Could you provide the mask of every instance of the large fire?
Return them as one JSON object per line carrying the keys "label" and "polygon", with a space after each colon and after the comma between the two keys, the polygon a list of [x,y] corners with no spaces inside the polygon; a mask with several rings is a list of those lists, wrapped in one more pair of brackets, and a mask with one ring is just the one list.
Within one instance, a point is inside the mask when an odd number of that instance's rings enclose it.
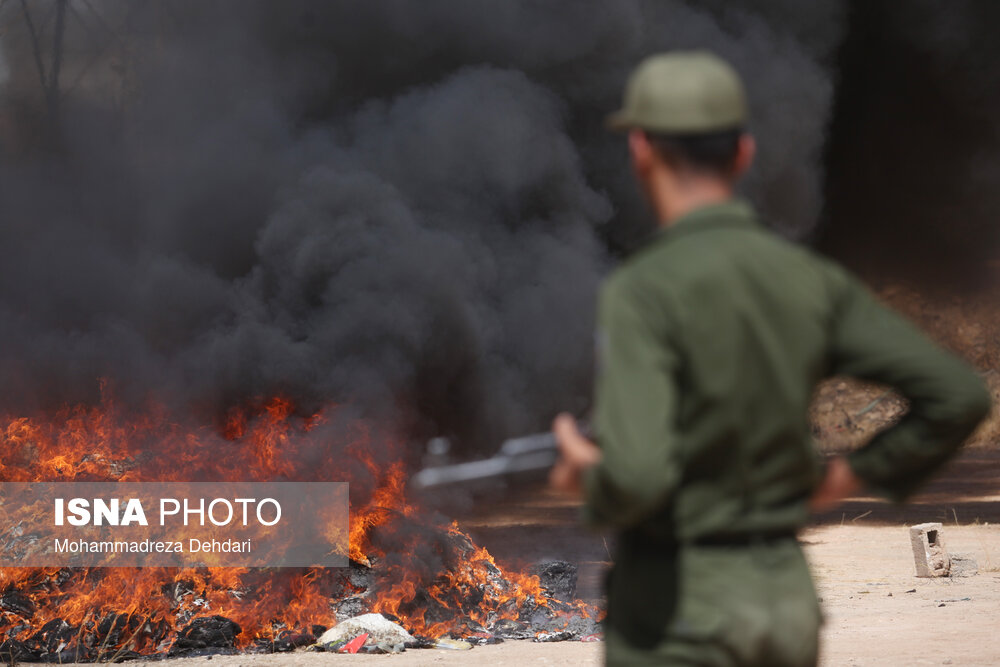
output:
{"label": "large fire", "polygon": [[[538,608],[549,605],[537,576],[502,571],[485,549],[478,547],[454,524],[430,519],[405,500],[406,472],[396,440],[334,406],[307,417],[298,416],[290,400],[275,398],[256,406],[232,411],[223,424],[193,428],[171,420],[165,408],[145,408],[139,417],[107,398],[96,406],[65,409],[53,418],[6,418],[1,422],[0,479],[9,481],[347,481],[351,483],[350,568],[249,569],[243,568],[0,568],[0,635],[4,640],[58,643],[46,650],[59,653],[65,645],[100,642],[98,654],[107,657],[124,651],[148,653],[168,650],[182,628],[200,617],[226,617],[243,628],[235,640],[237,647],[272,646],[277,639],[336,624],[336,605],[355,598],[365,611],[381,612],[421,636],[468,635],[500,619],[514,619],[526,604]],[[366,590],[356,581],[357,572],[378,572],[377,584]],[[0,544],[15,537],[0,526]]]}

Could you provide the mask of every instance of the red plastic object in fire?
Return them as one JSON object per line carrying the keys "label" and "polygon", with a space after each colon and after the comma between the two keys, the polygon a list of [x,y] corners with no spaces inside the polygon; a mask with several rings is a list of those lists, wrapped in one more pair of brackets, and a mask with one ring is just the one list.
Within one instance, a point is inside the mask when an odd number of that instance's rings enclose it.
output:
{"label": "red plastic object in fire", "polygon": [[368,633],[363,633],[343,646],[338,651],[338,653],[345,653],[356,654],[365,643],[369,635]]}

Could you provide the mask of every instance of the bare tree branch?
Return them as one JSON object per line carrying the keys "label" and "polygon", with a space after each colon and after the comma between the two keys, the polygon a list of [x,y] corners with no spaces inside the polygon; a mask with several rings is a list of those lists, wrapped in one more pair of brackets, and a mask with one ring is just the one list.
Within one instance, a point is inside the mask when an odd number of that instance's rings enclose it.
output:
{"label": "bare tree branch", "polygon": [[47,96],[50,114],[54,118],[58,115],[59,107],[59,80],[63,49],[63,40],[65,29],[65,17],[68,0],[56,0],[56,18],[55,33],[53,39],[53,54],[52,69],[48,81]]}
{"label": "bare tree branch", "polygon": [[[96,20],[96,22],[120,44],[124,45],[125,41],[100,13],[89,0],[82,0],[83,5],[86,6],[90,13]],[[82,16],[80,16],[79,12],[74,12],[80,17],[82,23]]]}
{"label": "bare tree branch", "polygon": [[47,79],[44,64],[42,59],[40,42],[28,9],[26,0],[21,0],[21,4],[22,10],[31,40],[33,53],[41,84],[43,91],[47,89]]}

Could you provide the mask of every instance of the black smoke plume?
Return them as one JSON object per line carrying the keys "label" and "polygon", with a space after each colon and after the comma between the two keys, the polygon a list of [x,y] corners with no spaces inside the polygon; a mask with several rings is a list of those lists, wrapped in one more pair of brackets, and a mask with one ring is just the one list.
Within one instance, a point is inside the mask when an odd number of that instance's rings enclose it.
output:
{"label": "black smoke plume", "polygon": [[820,211],[824,134],[833,100],[833,68],[845,13],[841,2],[486,1],[362,2],[11,0],[0,5],[3,94],[0,125],[0,403],[10,413],[95,400],[102,377],[127,401],[162,400],[185,410],[218,411],[255,397],[288,394],[308,410],[330,402],[350,402],[372,416],[404,423],[412,435],[449,434],[488,450],[500,436],[542,428],[557,410],[586,411],[590,391],[593,300],[597,283],[619,256],[649,232],[648,216],[631,181],[623,140],[604,131],[603,117],[617,106],[627,72],[645,54],[670,48],[710,47],[732,61],[747,79],[761,159],[745,187],[773,226],[798,237],[810,234]]}

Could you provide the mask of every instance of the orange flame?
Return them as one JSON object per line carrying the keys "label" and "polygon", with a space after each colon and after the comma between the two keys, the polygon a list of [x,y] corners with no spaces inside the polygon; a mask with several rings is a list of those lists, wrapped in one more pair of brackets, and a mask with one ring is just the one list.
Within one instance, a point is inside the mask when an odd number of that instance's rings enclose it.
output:
{"label": "orange flame", "polygon": [[[66,408],[52,418],[11,417],[0,422],[0,479],[11,481],[164,481],[185,480],[254,481],[258,480],[345,481],[351,482],[350,559],[361,564],[375,563],[379,578],[373,590],[358,590],[340,570],[319,568],[267,570],[235,568],[97,568],[69,571],[50,568],[0,568],[0,593],[18,592],[30,598],[37,609],[29,621],[33,631],[52,619],[62,619],[82,632],[112,612],[134,622],[113,647],[145,652],[164,650],[178,629],[198,616],[223,615],[244,628],[237,640],[241,646],[275,638],[283,629],[307,631],[315,624],[330,626],[337,620],[331,606],[339,598],[361,593],[370,609],[392,615],[413,632],[432,637],[455,631],[456,623],[467,620],[484,625],[491,620],[516,617],[518,607],[530,597],[538,604],[547,605],[537,577],[502,572],[487,550],[475,546],[457,526],[426,525],[453,546],[439,550],[449,565],[438,572],[422,572],[411,544],[400,553],[385,553],[372,537],[377,533],[393,534],[404,522],[419,526],[423,515],[405,500],[406,469],[400,460],[398,441],[373,431],[369,423],[343,418],[335,405],[308,417],[297,416],[293,402],[278,396],[253,409],[232,410],[219,431],[209,427],[188,428],[170,419],[164,407],[152,406],[135,416],[106,396],[98,406]],[[18,614],[0,605],[0,632],[25,623]],[[367,497],[356,497],[355,488],[371,490]]]}

